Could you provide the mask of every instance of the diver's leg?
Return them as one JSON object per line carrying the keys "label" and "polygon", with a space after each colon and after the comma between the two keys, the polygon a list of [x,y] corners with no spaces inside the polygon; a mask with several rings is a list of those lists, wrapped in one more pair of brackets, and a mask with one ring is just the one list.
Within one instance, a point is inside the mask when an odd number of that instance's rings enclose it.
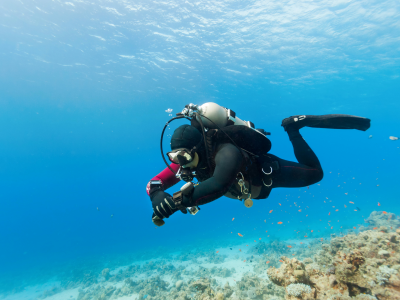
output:
{"label": "diver's leg", "polygon": [[296,156],[297,161],[301,164],[314,168],[320,168],[321,170],[321,166],[319,161],[316,155],[301,135],[298,130],[292,129],[294,130],[288,130],[287,132],[290,140],[293,146],[295,156]]}
{"label": "diver's leg", "polygon": [[285,187],[290,188],[303,187],[311,185],[316,183],[323,179],[323,172],[321,167],[313,167],[290,161],[285,160],[275,157],[279,164],[279,170],[273,172],[272,180],[272,184],[271,188]]}
{"label": "diver's leg", "polygon": [[319,161],[316,155],[303,138],[297,129],[292,129],[287,132],[292,143],[295,155],[298,161],[298,163],[281,159],[275,156],[274,157],[278,162],[280,167],[278,172],[273,175],[273,183],[272,188],[281,187],[302,187],[314,184],[323,179],[323,171]]}
{"label": "diver's leg", "polygon": [[323,171],[316,155],[299,133],[299,129],[306,127],[322,128],[341,129],[355,129],[365,131],[370,127],[370,119],[349,115],[329,114],[331,115],[304,115],[294,116],[287,118],[282,121],[282,125],[287,132],[292,143],[295,155],[299,163],[297,163],[281,159],[275,156],[271,155],[272,159],[278,161],[280,168],[272,173],[272,186],[269,187],[264,183],[261,199],[267,197],[271,188],[284,187],[302,187],[317,183],[323,178]]}

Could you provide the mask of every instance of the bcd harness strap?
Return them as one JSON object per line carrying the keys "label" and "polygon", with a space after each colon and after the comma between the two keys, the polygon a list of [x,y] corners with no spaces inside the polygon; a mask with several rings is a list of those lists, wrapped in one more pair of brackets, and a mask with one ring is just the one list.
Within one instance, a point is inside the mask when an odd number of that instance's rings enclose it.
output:
{"label": "bcd harness strap", "polygon": [[[259,164],[258,168],[262,167],[261,168],[262,176],[262,182],[265,187],[271,187],[273,183],[272,177],[274,172],[279,170],[279,163],[268,155],[264,155],[260,156],[254,155],[242,149],[241,151],[244,151],[246,160],[244,164],[254,163]],[[242,199],[243,195],[247,195],[249,197],[246,199],[251,199],[251,194],[252,178],[250,174],[244,174],[240,171],[236,176],[236,180],[241,190],[238,190],[234,183],[229,190],[237,199]],[[215,144],[214,140],[217,134],[218,129],[211,129],[206,132],[206,138],[205,138],[207,147],[210,154],[210,164],[212,168],[210,171],[211,177],[215,166],[215,159],[214,154],[215,148]],[[245,175],[249,184],[248,188],[246,187],[245,180]]]}

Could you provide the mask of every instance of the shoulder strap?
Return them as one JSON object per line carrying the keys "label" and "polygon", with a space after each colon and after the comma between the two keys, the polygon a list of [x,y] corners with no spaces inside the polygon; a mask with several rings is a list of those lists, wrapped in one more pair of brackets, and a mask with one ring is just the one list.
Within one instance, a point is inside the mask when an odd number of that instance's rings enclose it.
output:
{"label": "shoulder strap", "polygon": [[213,170],[210,170],[211,177],[215,168],[215,152],[214,154],[215,148],[215,138],[218,131],[218,129],[211,129],[207,131],[206,135],[206,139],[207,149],[210,156],[209,158],[210,160],[210,165],[212,169]]}

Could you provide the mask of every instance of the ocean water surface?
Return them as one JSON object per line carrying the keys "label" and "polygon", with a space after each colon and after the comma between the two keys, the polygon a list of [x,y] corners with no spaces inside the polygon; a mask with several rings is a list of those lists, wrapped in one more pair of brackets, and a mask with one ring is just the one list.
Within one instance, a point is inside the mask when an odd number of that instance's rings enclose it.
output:
{"label": "ocean water surface", "polygon": [[[260,292],[264,280],[269,282],[265,267],[268,253],[273,253],[274,267],[280,268],[281,255],[301,260],[314,255],[333,239],[368,232],[368,218],[383,220],[389,232],[395,232],[400,208],[398,192],[400,173],[400,141],[389,137],[400,137],[400,51],[400,7],[398,1],[321,0],[317,1],[265,0],[236,1],[130,0],[17,0],[0,2],[0,271],[0,299],[237,299],[290,299],[287,286],[265,288],[268,292]],[[305,188],[275,189],[267,199],[254,201],[253,208],[246,208],[242,202],[223,197],[204,206],[196,216],[174,213],[161,228],[151,223],[152,205],[146,191],[147,182],[165,168],[159,148],[161,132],[166,122],[190,103],[201,104],[214,102],[234,110],[239,118],[252,121],[257,127],[271,132],[272,153],[284,159],[296,161],[291,143],[281,124],[282,119],[293,115],[348,114],[371,118],[371,128],[367,131],[303,128],[300,133],[318,156],[324,171],[324,180]],[[189,121],[171,122],[163,142],[165,152],[169,150],[169,138],[175,128]],[[375,299],[385,299],[370,286],[364,292]],[[250,283],[246,276],[258,276],[257,283]],[[329,266],[315,258],[322,269]],[[167,190],[171,195],[182,185]],[[196,281],[211,280],[203,286]],[[396,262],[387,265],[395,271]],[[387,282],[379,287],[392,288]],[[231,287],[223,289],[227,281]]]}

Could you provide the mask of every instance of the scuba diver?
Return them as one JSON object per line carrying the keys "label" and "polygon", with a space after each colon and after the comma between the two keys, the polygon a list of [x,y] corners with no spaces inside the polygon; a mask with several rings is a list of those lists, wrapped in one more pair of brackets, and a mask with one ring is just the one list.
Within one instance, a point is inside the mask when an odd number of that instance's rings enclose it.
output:
{"label": "scuba diver", "polygon": [[[153,210],[152,221],[158,226],[164,225],[164,220],[179,210],[185,214],[189,213],[194,215],[200,210],[199,206],[213,201],[223,196],[244,201],[245,207],[251,207],[253,203],[252,199],[266,199],[274,188],[295,188],[309,186],[322,180],[323,172],[320,162],[315,154],[300,134],[299,130],[304,127],[339,129],[355,129],[365,131],[370,127],[370,119],[356,116],[339,114],[319,115],[304,115],[292,116],[283,120],[281,124],[288,135],[293,147],[297,162],[287,161],[267,152],[271,149],[271,142],[266,136],[270,134],[262,129],[255,129],[253,123],[239,119],[232,110],[222,107],[215,103],[210,102],[199,106],[192,104],[187,105],[181,113],[166,123],[161,136],[161,150],[163,159],[167,167],[149,182],[146,189],[152,203]],[[171,139],[171,151],[167,153],[170,163],[164,158],[162,143],[165,130],[172,120],[184,118],[190,120],[191,124],[182,125],[175,130]],[[165,191],[181,180],[188,182],[182,188],[171,196]],[[199,183],[192,182],[195,177]]]}

